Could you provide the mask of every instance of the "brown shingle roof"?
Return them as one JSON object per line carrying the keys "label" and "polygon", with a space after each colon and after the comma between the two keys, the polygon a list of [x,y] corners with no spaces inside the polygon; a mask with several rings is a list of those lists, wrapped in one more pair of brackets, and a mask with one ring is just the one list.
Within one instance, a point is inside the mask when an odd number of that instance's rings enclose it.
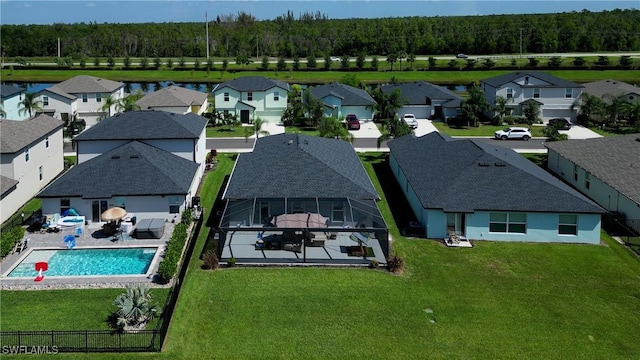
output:
{"label": "brown shingle roof", "polygon": [[202,105],[206,100],[207,94],[202,92],[188,89],[173,85],[168,87],[151,93],[146,95],[136,102],[142,110],[154,107],[190,106],[193,105]]}
{"label": "brown shingle roof", "polygon": [[85,75],[79,75],[52,86],[56,87],[69,94],[86,93],[110,93],[124,86],[125,84],[121,82],[112,81],[112,80],[98,78],[93,76]]}

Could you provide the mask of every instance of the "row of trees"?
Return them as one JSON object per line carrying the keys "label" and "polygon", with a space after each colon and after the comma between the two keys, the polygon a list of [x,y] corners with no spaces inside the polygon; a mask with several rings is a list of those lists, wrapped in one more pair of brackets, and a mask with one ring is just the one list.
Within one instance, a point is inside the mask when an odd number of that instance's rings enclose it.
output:
{"label": "row of trees", "polygon": [[[640,10],[617,10],[594,12],[587,11],[551,14],[469,16],[455,17],[421,17],[358,19],[331,19],[320,13],[305,13],[296,18],[291,11],[273,20],[257,21],[255,17],[245,12],[219,16],[209,23],[209,41],[207,45],[204,23],[180,23],[104,24],[92,23],[40,25],[1,25],[0,34],[3,56],[16,57],[56,56],[58,49],[58,39],[60,39],[62,55],[77,58],[103,56],[126,57],[206,57],[208,45],[211,56],[226,57],[246,56],[260,59],[264,56],[288,58],[331,55],[356,57],[361,54],[395,55],[399,59],[408,54],[505,54],[534,53],[613,51],[628,51],[640,48]],[[425,3],[416,6],[429,6]]]}

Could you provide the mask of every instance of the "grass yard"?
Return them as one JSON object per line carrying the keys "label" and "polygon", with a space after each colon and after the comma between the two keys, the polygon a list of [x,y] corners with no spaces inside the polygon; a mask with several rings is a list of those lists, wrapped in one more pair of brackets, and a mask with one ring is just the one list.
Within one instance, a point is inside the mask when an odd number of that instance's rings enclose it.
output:
{"label": "grass yard", "polygon": [[315,129],[295,126],[289,126],[285,127],[285,132],[288,133],[298,133],[311,136],[319,136],[319,131]]}
{"label": "grass yard", "polygon": [[[503,129],[512,125],[489,125],[480,123],[478,127],[452,127],[440,121],[434,121],[433,125],[441,132],[451,136],[480,136],[493,137],[495,131]],[[526,124],[516,124],[512,126],[530,128],[533,137],[545,137],[543,133],[544,126],[534,126]]]}
{"label": "grass yard", "polygon": [[237,137],[244,138],[246,129],[249,129],[250,133],[249,135],[253,135],[253,128],[248,126],[234,126],[230,128],[229,126],[206,126],[206,138],[233,137]]}

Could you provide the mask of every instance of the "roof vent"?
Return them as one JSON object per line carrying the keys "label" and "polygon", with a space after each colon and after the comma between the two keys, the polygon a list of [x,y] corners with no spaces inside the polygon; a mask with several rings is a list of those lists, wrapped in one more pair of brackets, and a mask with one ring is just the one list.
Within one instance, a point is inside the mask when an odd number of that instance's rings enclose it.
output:
{"label": "roof vent", "polygon": [[497,167],[506,167],[506,164],[502,162],[496,162],[494,165]]}
{"label": "roof vent", "polygon": [[140,157],[137,155],[132,155],[131,154],[130,159],[137,159]]}
{"label": "roof vent", "polygon": [[113,159],[120,159],[120,156],[118,155],[114,155],[110,158]]}
{"label": "roof vent", "polygon": [[287,144],[291,145],[295,142],[293,141],[295,140],[291,139],[289,140],[288,140]]}
{"label": "roof vent", "polygon": [[479,162],[478,164],[479,166],[486,167],[490,166],[490,164],[485,162]]}

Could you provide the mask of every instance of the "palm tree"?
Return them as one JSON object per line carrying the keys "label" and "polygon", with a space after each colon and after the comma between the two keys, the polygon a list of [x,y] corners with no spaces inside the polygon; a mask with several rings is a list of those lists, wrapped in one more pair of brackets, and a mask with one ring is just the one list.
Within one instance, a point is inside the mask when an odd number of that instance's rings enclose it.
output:
{"label": "palm tree", "polygon": [[148,288],[142,284],[136,287],[128,286],[125,293],[121,294],[115,299],[113,304],[117,306],[118,310],[116,311],[117,319],[116,323],[119,328],[126,330],[131,329],[138,330],[142,328],[151,320],[158,315],[159,310],[157,304],[151,304],[152,298]]}
{"label": "palm tree", "polygon": [[30,118],[32,118],[34,112],[43,111],[42,102],[36,99],[36,93],[25,93],[24,99],[19,103],[23,107],[19,110],[19,114],[23,114],[28,113]]}
{"label": "palm tree", "polygon": [[626,114],[629,118],[630,121],[639,132],[640,130],[640,102],[627,102],[624,109]]}
{"label": "palm tree", "polygon": [[112,107],[116,107],[118,103],[118,101],[112,96],[114,95],[111,95],[104,99],[104,103],[100,110],[105,111],[105,109],[108,113],[108,117],[112,116],[111,115],[111,111]]}
{"label": "palm tree", "polygon": [[136,93],[123,98],[119,99],[116,105],[116,112],[124,112],[131,111],[140,110],[140,106],[135,102],[140,98],[142,93],[139,88]]}
{"label": "palm tree", "polygon": [[377,147],[380,148],[381,144],[385,141],[390,139],[397,138],[413,133],[413,130],[403,121],[397,116],[385,121],[384,126],[385,130],[382,134],[377,140]]}
{"label": "palm tree", "polygon": [[263,124],[264,126],[264,121],[259,117],[257,117],[253,122],[253,127],[251,128],[245,128],[245,139],[247,143],[248,139],[251,135],[255,135],[257,140],[260,135],[267,136],[271,134],[267,131],[262,129]]}
{"label": "palm tree", "polygon": [[468,120],[467,126],[471,125],[476,126],[478,122],[485,112],[491,110],[491,105],[487,102],[482,91],[478,86],[474,84],[469,90],[469,95],[468,99],[464,100],[462,104],[462,110],[463,114]]}
{"label": "palm tree", "polygon": [[619,116],[624,113],[624,110],[626,102],[625,95],[621,94],[617,95],[605,94],[603,98],[611,102],[607,105],[605,107],[608,123],[609,125],[613,124],[617,121]]}
{"label": "palm tree", "polygon": [[579,122],[590,122],[594,120],[596,116],[602,116],[605,105],[601,98],[587,93],[582,93],[575,101],[572,106],[573,111],[577,106],[578,110],[578,118]]}

